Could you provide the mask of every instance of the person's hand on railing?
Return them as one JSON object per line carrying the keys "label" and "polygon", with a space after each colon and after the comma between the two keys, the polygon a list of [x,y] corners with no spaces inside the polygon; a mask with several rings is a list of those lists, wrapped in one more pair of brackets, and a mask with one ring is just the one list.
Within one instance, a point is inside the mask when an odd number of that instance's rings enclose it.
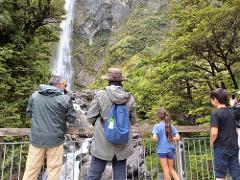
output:
{"label": "person's hand on railing", "polygon": [[152,139],[153,141],[157,142],[158,140],[158,136],[155,134],[153,134]]}
{"label": "person's hand on railing", "polygon": [[181,135],[177,134],[173,137],[173,141],[177,141],[180,140],[180,136]]}

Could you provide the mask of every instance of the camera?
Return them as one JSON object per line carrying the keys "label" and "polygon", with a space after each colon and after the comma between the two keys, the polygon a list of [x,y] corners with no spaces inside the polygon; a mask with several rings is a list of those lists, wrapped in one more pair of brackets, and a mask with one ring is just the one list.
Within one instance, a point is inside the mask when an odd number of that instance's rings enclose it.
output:
{"label": "camera", "polygon": [[232,94],[231,99],[236,99],[236,94]]}
{"label": "camera", "polygon": [[76,98],[76,94],[77,96],[76,92],[70,91],[66,91],[68,90],[64,89],[64,94],[69,96],[71,99],[72,100],[74,101]]}

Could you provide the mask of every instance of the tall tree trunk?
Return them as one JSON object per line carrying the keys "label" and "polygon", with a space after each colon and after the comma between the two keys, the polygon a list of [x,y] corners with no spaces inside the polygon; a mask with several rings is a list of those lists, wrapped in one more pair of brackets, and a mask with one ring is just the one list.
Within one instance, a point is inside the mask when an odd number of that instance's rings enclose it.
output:
{"label": "tall tree trunk", "polygon": [[186,79],[186,83],[187,95],[190,101],[192,102],[193,100],[192,95],[191,86],[188,80],[189,79]]}
{"label": "tall tree trunk", "polygon": [[230,75],[231,79],[233,83],[234,89],[239,89],[239,87],[235,76],[232,70],[230,65],[226,65],[226,67]]}
{"label": "tall tree trunk", "polygon": [[226,89],[227,89],[227,88],[224,82],[221,82],[221,88]]}
{"label": "tall tree trunk", "polygon": [[[211,61],[209,60],[208,62],[211,68],[213,78],[214,77],[216,77],[216,72],[219,73],[221,72],[217,67],[214,62],[215,61]],[[222,87],[220,88],[226,89],[226,86],[224,82],[222,81],[220,82],[221,86],[219,86],[218,82],[216,82],[215,87],[217,88]]]}

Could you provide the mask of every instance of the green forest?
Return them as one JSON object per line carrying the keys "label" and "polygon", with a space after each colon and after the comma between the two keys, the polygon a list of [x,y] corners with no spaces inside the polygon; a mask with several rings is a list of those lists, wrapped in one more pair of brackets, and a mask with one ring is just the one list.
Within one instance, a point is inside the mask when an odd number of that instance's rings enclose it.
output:
{"label": "green forest", "polygon": [[[220,87],[226,89],[230,94],[238,92],[239,88],[240,66],[240,0],[172,0],[161,10],[145,11],[143,6],[139,5],[122,24],[115,36],[115,42],[107,44],[107,52],[101,73],[105,72],[108,67],[115,66],[123,69],[128,78],[124,85],[134,96],[137,102],[138,114],[141,121],[148,120],[153,124],[156,110],[160,107],[165,107],[170,110],[177,124],[201,124],[208,123],[211,106],[209,102],[209,93],[214,89]],[[46,83],[50,76],[50,65],[54,52],[55,46],[59,39],[59,25],[65,14],[63,0],[0,0],[0,7],[0,127],[30,127],[30,120],[25,117],[26,106],[30,95],[39,83]],[[88,87],[98,89],[104,87],[105,83],[100,79]]]}
{"label": "green forest", "polygon": [[[109,54],[106,59],[106,64],[107,68],[111,64],[116,64],[124,69],[127,74],[129,80],[125,83],[125,87],[134,94],[138,105],[138,112],[140,119],[152,122],[156,121],[155,115],[156,111],[159,107],[165,107],[171,111],[174,120],[180,125],[189,125],[210,123],[209,113],[212,109],[210,103],[209,94],[213,89],[221,87],[227,90],[229,94],[238,92],[239,87],[240,49],[240,0],[218,0],[214,1],[198,0],[183,0],[181,1],[173,0],[160,11],[144,11],[143,7],[139,6],[137,11],[133,12],[128,20],[124,24],[116,37],[118,43],[109,47]],[[96,86],[100,87],[103,81],[98,81]]]}
{"label": "green forest", "polygon": [[1,0],[0,3],[0,93],[0,127],[29,127],[30,120],[25,117],[26,106],[29,97],[39,83],[46,83],[50,76],[50,70],[49,66],[53,53],[52,47],[59,38],[59,24],[64,17],[64,0]]}

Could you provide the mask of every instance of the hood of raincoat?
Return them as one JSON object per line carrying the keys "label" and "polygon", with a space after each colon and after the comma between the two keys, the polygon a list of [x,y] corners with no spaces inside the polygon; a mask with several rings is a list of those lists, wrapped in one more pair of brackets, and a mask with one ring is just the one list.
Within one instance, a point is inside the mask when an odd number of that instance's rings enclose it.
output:
{"label": "hood of raincoat", "polygon": [[58,88],[57,87],[43,84],[42,84],[39,86],[38,93],[46,96],[51,96],[51,97],[55,96],[62,95],[64,94],[63,90]]}
{"label": "hood of raincoat", "polygon": [[119,86],[118,86],[110,85],[112,86],[108,86],[107,85],[106,90],[112,103],[117,104],[126,104],[128,101],[130,97],[130,93],[125,91],[123,87]]}

